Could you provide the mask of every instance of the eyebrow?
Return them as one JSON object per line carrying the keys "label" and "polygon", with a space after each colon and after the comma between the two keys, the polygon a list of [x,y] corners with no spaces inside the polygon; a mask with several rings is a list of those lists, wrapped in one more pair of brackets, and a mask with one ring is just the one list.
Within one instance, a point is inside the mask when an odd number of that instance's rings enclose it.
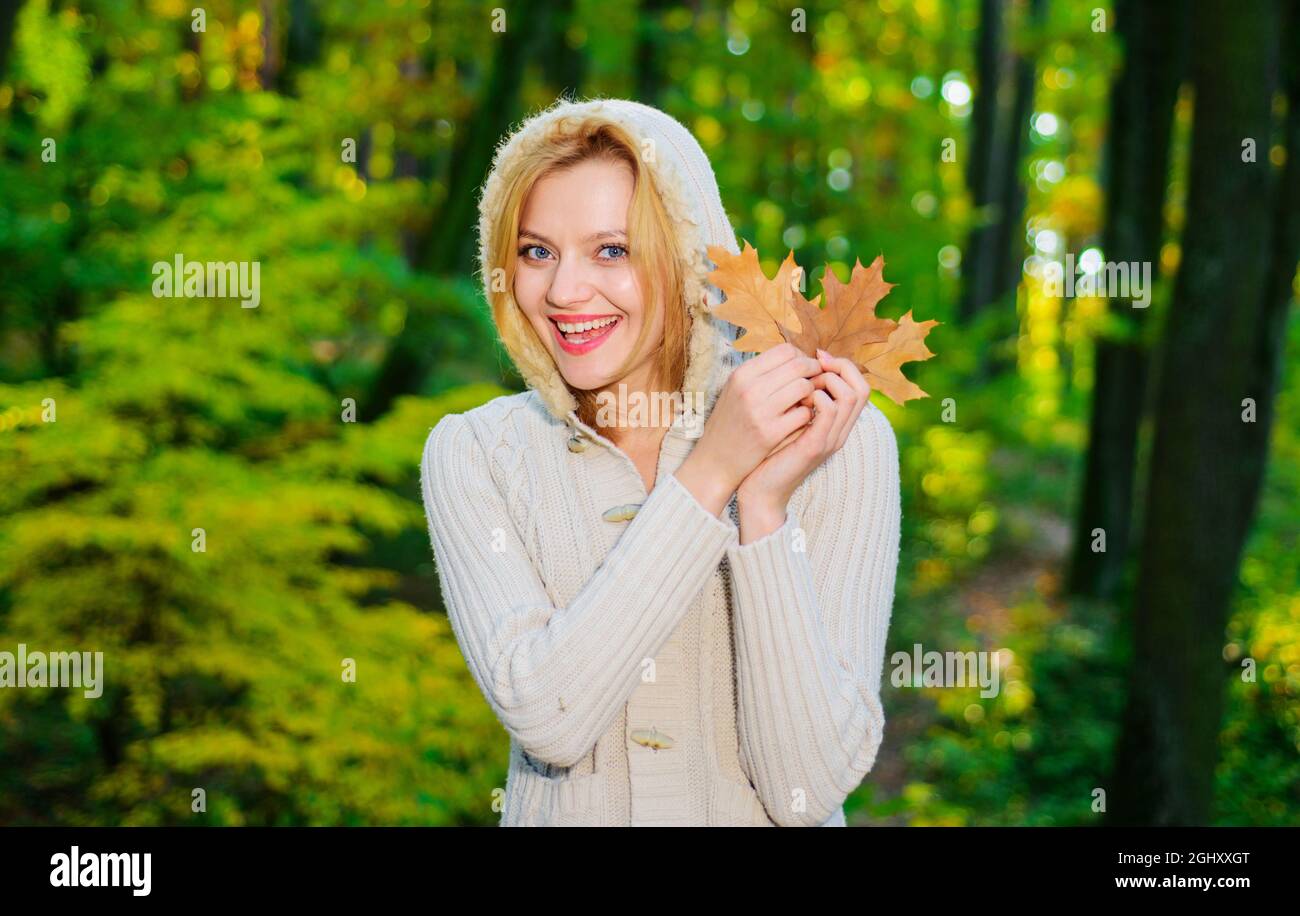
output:
{"label": "eyebrow", "polygon": [[[626,232],[619,230],[603,230],[591,234],[581,240],[584,243],[596,241],[609,238],[622,239],[626,239]],[[554,247],[558,247],[553,242],[542,235],[531,230],[521,228],[519,232],[519,237],[522,238],[526,236],[536,239]]]}

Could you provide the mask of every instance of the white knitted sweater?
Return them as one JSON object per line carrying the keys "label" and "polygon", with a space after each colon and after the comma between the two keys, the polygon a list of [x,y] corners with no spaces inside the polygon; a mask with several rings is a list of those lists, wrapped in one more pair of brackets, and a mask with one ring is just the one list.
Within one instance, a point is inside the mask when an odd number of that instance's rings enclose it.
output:
{"label": "white knitted sweater", "polygon": [[[695,308],[686,388],[704,392],[704,408],[677,421],[663,439],[654,486],[648,495],[636,466],[614,443],[576,418],[576,403],[557,374],[524,372],[531,389],[440,420],[427,437],[421,467],[423,499],[447,613],[470,672],[511,739],[501,825],[844,825],[843,802],[873,765],[885,726],[879,695],[897,563],[900,525],[898,451],[892,428],[878,408],[868,403],[845,444],[796,489],[780,529],[741,547],[734,498],[722,519],[706,510],[673,475],[699,438],[719,389],[736,364],[730,327]],[[502,163],[549,122],[580,110],[611,116],[659,146],[654,178],[676,221],[684,254],[694,250],[688,295],[707,289],[711,308],[720,297],[706,282],[702,243],[737,247],[704,154],[686,129],[664,113],[635,102],[559,103],[526,123],[500,149],[479,206],[487,214],[501,190],[494,180]],[[630,520],[612,509],[637,505]]]}

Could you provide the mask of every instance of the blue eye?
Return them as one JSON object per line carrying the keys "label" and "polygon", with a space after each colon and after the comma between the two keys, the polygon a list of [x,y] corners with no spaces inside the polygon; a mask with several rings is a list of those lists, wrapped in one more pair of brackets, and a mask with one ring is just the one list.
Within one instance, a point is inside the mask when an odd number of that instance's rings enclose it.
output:
{"label": "blue eye", "polygon": [[[548,252],[544,246],[537,244],[525,244],[518,249],[518,255],[536,260],[546,259]],[[601,259],[608,260],[618,260],[628,256],[628,250],[626,246],[610,244],[600,247],[602,253],[612,248],[616,254]],[[534,250],[543,252],[542,256],[533,254]]]}

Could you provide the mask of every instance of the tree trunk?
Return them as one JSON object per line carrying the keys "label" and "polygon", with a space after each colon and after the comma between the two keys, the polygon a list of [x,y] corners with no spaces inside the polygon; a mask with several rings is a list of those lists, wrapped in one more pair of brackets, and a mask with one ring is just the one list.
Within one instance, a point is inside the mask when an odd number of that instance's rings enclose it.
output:
{"label": "tree trunk", "polygon": [[991,253],[996,230],[994,208],[997,197],[996,176],[1000,174],[998,118],[1002,63],[1004,0],[981,0],[979,34],[976,49],[977,79],[974,96],[966,178],[976,216],[963,261],[963,285],[959,308],[959,320],[968,322],[991,297],[993,275]]}
{"label": "tree trunk", "polygon": [[[398,180],[407,179],[426,181],[431,172],[428,160],[420,157],[408,149],[407,138],[400,138],[396,150],[393,177]],[[424,65],[420,56],[411,52],[402,61],[400,71],[409,91],[420,92],[425,76]],[[424,239],[422,234],[404,226],[399,232],[400,243],[405,263],[413,269],[417,266]],[[432,119],[425,114],[416,124],[414,132],[417,136],[428,137],[432,129]]]}
{"label": "tree trunk", "polygon": [[[506,31],[500,34],[490,76],[479,98],[477,116],[460,125],[448,172],[448,192],[422,254],[422,269],[433,274],[470,273],[477,236],[477,195],[489,169],[497,142],[515,120],[520,84],[529,55],[546,36],[539,37],[537,25],[517,15],[507,19]],[[437,316],[411,310],[401,332],[391,342],[371,384],[366,401],[366,415],[372,419],[386,413],[397,396],[418,391],[436,357]]]}
{"label": "tree trunk", "polygon": [[262,23],[260,38],[263,54],[259,69],[259,83],[264,90],[277,91],[281,88],[279,80],[282,68],[282,57],[279,37],[281,25],[276,21],[279,17],[279,3],[275,0],[260,0],[260,11]]}
{"label": "tree trunk", "polygon": [[1257,406],[1256,422],[1245,425],[1240,434],[1245,438],[1242,463],[1239,469],[1244,495],[1239,504],[1243,511],[1237,522],[1237,537],[1244,543],[1251,523],[1266,467],[1270,434],[1275,414],[1274,396],[1280,385],[1288,315],[1293,301],[1293,286],[1300,257],[1300,55],[1294,51],[1300,46],[1300,0],[1284,0],[1283,61],[1287,108],[1282,141],[1286,150],[1285,167],[1276,192],[1272,255],[1266,284],[1262,318],[1252,357],[1247,360],[1248,381],[1245,395]]}
{"label": "tree trunk", "polygon": [[437,228],[431,236],[422,267],[430,273],[468,272],[472,267],[472,255],[477,225],[476,201],[480,184],[485,179],[496,144],[515,118],[520,85],[530,49],[538,39],[536,24],[518,15],[508,20],[506,31],[499,34],[490,76],[480,96],[475,117],[459,125],[448,174],[448,194],[436,220]]}
{"label": "tree trunk", "polygon": [[282,92],[294,92],[297,75],[319,59],[322,32],[322,27],[317,13],[310,0],[290,0],[285,32],[283,64],[279,74],[279,87]]}
{"label": "tree trunk", "polygon": [[[1028,8],[1022,20],[1019,47],[1015,55],[1012,101],[1001,132],[1003,149],[996,164],[1000,172],[996,181],[998,219],[991,228],[990,260],[986,267],[988,292],[984,301],[975,303],[976,309],[993,302],[1006,302],[1009,307],[999,311],[994,329],[997,340],[1012,337],[1019,333],[1017,298],[1025,254],[1023,215],[1027,197],[1025,189],[1024,154],[1029,145],[1030,117],[1033,113],[1041,30],[1045,9],[1045,0],[1028,0]],[[1013,349],[995,349],[981,351],[977,377],[984,378],[1014,366]]]}
{"label": "tree trunk", "polygon": [[637,100],[649,105],[657,105],[665,81],[664,56],[665,32],[662,21],[662,15],[669,5],[667,0],[643,0],[638,17],[638,35],[635,55]]}
{"label": "tree trunk", "polygon": [[[1253,514],[1266,441],[1243,420],[1243,398],[1254,397],[1271,404],[1273,388],[1262,388],[1258,362],[1261,346],[1278,347],[1281,340],[1263,340],[1271,331],[1270,253],[1274,251],[1274,200],[1268,153],[1279,46],[1277,4],[1243,4],[1229,0],[1198,0],[1193,11],[1193,77],[1196,96],[1183,259],[1161,352],[1154,439],[1134,614],[1134,658],[1109,793],[1109,822],[1120,824],[1193,825],[1210,823],[1225,677],[1222,653],[1225,626],[1248,521]],[[1243,139],[1257,143],[1256,162],[1243,162]]]}
{"label": "tree trunk", "polygon": [[1030,116],[1033,112],[1037,74],[1037,58],[1041,45],[1041,31],[1046,5],[1045,0],[1028,0],[1027,27],[1024,32],[1030,43],[1016,54],[1014,92],[1010,121],[1006,126],[1005,137],[1009,152],[1002,162],[1003,174],[1000,184],[1003,202],[999,208],[1002,218],[998,225],[993,300],[998,300],[1018,287],[1023,272],[1025,227],[1022,219],[1027,197],[1025,190],[1026,176],[1022,167],[1024,154],[1029,145]]}
{"label": "tree trunk", "polygon": [[569,47],[567,39],[567,32],[575,17],[574,0],[557,0],[552,14],[553,20],[547,31],[548,42],[541,56],[541,61],[545,78],[554,89],[557,95],[575,99],[579,97],[585,77],[586,56]]}
{"label": "tree trunk", "polygon": [[[1152,276],[1157,275],[1163,228],[1163,213],[1174,106],[1185,65],[1187,21],[1177,0],[1121,1],[1114,17],[1125,56],[1122,72],[1112,88],[1105,171],[1107,198],[1103,248],[1108,261],[1152,263]],[[1138,432],[1146,398],[1148,357],[1142,334],[1150,309],[1133,307],[1128,301],[1115,299],[1109,307],[1123,320],[1128,331],[1122,336],[1101,336],[1097,339],[1089,443],[1080,505],[1077,513],[1068,587],[1073,594],[1104,598],[1114,597],[1128,559]],[[1093,551],[1096,530],[1104,531],[1105,551]]]}
{"label": "tree trunk", "polygon": [[5,80],[8,60],[13,44],[16,25],[16,19],[22,4],[22,0],[0,0],[0,81]]}

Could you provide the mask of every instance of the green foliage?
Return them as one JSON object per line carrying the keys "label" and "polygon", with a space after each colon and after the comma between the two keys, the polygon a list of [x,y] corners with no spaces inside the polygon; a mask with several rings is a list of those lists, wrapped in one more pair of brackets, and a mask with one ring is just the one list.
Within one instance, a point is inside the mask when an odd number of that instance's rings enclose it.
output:
{"label": "green foliage", "polygon": [[[1128,334],[1095,299],[1055,300],[1029,277],[1017,297],[971,327],[955,323],[964,238],[978,220],[964,186],[970,107],[944,99],[944,81],[970,82],[979,4],[848,0],[809,11],[805,32],[792,31],[791,10],[751,1],[618,9],[582,0],[567,18],[528,6],[509,6],[509,28],[535,31],[518,89],[488,99],[502,37],[489,28],[492,7],[469,2],[280,4],[272,22],[254,0],[207,4],[207,32],[191,32],[190,6],[169,0],[26,0],[0,93],[0,650],[103,651],[107,675],[102,698],[59,689],[0,690],[0,824],[494,824],[493,790],[504,785],[507,739],[471,680],[444,616],[417,484],[422,442],[435,422],[512,389],[470,260],[431,273],[429,244],[455,191],[480,181],[488,163],[457,161],[478,120],[503,105],[514,119],[549,101],[579,55],[584,94],[637,96],[667,109],[696,133],[711,158],[737,231],[775,261],[792,248],[815,288],[827,261],[841,274],[882,252],[893,290],[881,313],[944,321],[928,341],[938,356],[907,371],[932,397],[900,407],[876,395],[898,434],[903,477],[903,548],[889,649],[1004,650],[1003,692],[893,687],[885,665],[886,739],[876,769],[847,803],[851,823],[1095,824],[1091,792],[1105,783],[1122,700],[1127,637],[1122,608],[1062,601],[1058,577],[1086,441],[1094,336]],[[1229,696],[1218,779],[1219,822],[1300,824],[1300,567],[1295,507],[1300,504],[1300,323],[1293,321],[1271,459],[1224,652]],[[1048,230],[1073,252],[1098,243],[1106,96],[1118,49],[1089,27],[1091,4],[1052,1],[1037,50],[1036,112],[1055,112],[1060,130],[1032,133],[1025,163],[1027,253],[1047,250]],[[185,259],[259,262],[262,302],[152,296],[153,264]],[[412,367],[385,402],[373,397],[383,371]],[[1161,255],[1160,307],[1179,254],[1174,239]],[[1185,177],[1177,155],[1169,209],[1177,227]],[[1257,680],[1240,679],[1243,658],[1257,661]],[[206,791],[206,812],[191,811],[194,789]],[[956,162],[938,154],[954,139]]]}
{"label": "green foliage", "polygon": [[[371,427],[304,420],[282,401],[279,422],[260,433],[233,410],[227,419],[215,404],[255,411],[254,390],[303,390],[302,404],[325,398],[289,371],[248,362],[242,368],[253,381],[206,399],[184,400],[187,386],[203,389],[199,367],[168,364],[167,378],[132,401],[116,386],[54,392],[42,382],[4,388],[4,402],[27,406],[39,395],[55,397],[59,420],[0,438],[7,522],[0,543],[0,645],[105,653],[105,694],[92,702],[59,690],[0,691],[0,719],[12,737],[0,747],[0,816],[8,823],[456,823],[480,821],[497,773],[484,752],[500,730],[477,696],[444,619],[390,596],[399,574],[354,562],[370,540],[424,527],[418,503],[388,488],[410,489],[411,459],[438,418],[501,391],[481,387],[430,399],[410,399]],[[206,814],[190,814],[190,792],[198,786],[209,795]],[[356,660],[356,683],[341,678],[344,659]],[[200,527],[206,540],[203,553],[190,549]],[[194,422],[164,423],[168,415]]]}
{"label": "green foliage", "polygon": [[[410,602],[437,591],[432,564],[405,569],[375,554],[374,546],[414,536],[429,554],[415,472],[426,433],[445,414],[508,392],[495,384],[489,323],[470,279],[423,276],[403,259],[393,230],[423,206],[418,182],[382,184],[368,194],[307,154],[314,144],[337,146],[316,111],[329,100],[255,91],[214,91],[222,67],[243,72],[240,49],[258,38],[243,12],[208,24],[236,45],[229,60],[204,41],[205,92],[187,96],[186,75],[199,65],[185,48],[188,10],[116,24],[117,3],[57,13],[35,2],[20,17],[13,80],[2,87],[6,123],[1,230],[5,351],[0,442],[0,647],[104,653],[105,691],[98,699],[55,688],[0,691],[0,822],[27,824],[492,824],[491,797],[506,768],[501,732],[470,678],[437,601]],[[439,332],[427,340],[442,359],[424,394],[399,399],[383,417],[367,417],[364,395],[375,351],[411,314],[438,314]],[[233,299],[169,299],[150,296],[153,262],[187,259],[261,261],[262,306],[245,310]],[[347,397],[358,401],[358,423],[342,422]],[[45,135],[57,142],[54,162],[40,159]],[[206,792],[206,812],[192,812],[193,790]]]}

